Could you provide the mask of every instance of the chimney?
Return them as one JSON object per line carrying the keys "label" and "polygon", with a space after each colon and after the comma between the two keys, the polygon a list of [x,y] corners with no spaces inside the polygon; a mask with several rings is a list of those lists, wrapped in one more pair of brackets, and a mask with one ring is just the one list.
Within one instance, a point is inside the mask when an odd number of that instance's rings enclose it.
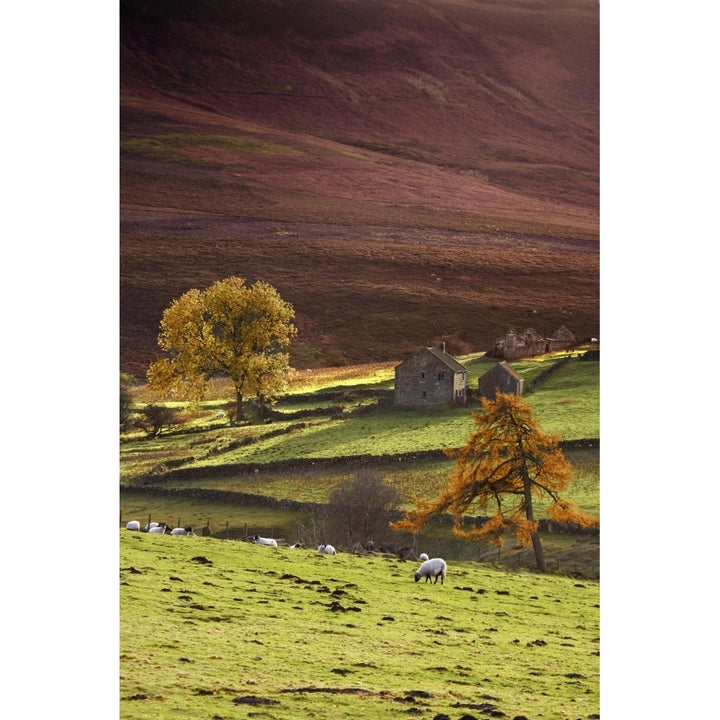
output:
{"label": "chimney", "polygon": [[437,345],[437,349],[443,353],[444,355],[445,351],[445,342],[441,342],[441,343]]}

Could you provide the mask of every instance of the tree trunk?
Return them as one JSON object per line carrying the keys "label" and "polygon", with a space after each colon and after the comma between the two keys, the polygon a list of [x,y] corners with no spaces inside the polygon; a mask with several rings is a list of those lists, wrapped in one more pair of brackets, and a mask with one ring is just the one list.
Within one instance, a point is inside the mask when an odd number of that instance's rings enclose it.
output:
{"label": "tree trunk", "polygon": [[[543,573],[547,572],[543,548],[537,531],[532,531],[531,538],[536,561],[536,566],[538,571]],[[531,485],[529,477],[523,472],[524,497],[525,503],[526,519],[530,522],[534,522],[534,517],[532,501]]]}
{"label": "tree trunk", "polygon": [[240,423],[239,422],[244,419],[244,416],[242,408],[243,404],[243,396],[241,391],[236,388],[236,422]]}
{"label": "tree trunk", "polygon": [[536,566],[539,572],[546,573],[547,569],[545,561],[543,548],[537,531],[533,531],[531,535],[536,561]]}

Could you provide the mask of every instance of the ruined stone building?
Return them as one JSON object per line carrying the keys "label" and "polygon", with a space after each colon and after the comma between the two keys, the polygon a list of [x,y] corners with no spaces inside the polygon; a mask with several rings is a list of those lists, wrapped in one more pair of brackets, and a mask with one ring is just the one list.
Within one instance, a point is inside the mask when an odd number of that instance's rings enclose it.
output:
{"label": "ruined stone building", "polygon": [[563,325],[549,337],[543,337],[532,328],[528,328],[518,335],[511,328],[504,337],[497,339],[490,350],[486,353],[486,357],[508,360],[545,354],[546,353],[571,348],[579,343],[573,333]]}

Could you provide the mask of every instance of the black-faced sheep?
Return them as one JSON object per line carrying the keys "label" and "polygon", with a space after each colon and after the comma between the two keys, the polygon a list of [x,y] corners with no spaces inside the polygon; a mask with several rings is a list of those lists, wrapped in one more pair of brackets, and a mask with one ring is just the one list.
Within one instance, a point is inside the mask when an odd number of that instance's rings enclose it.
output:
{"label": "black-faced sheep", "polygon": [[264,545],[268,546],[277,547],[277,540],[270,538],[266,538],[255,535],[253,539],[256,544]]}
{"label": "black-faced sheep", "polygon": [[416,572],[414,576],[415,582],[418,582],[424,576],[426,584],[433,576],[435,578],[434,583],[435,585],[439,577],[442,585],[446,576],[447,564],[442,558],[434,558],[425,561]]}
{"label": "black-faced sheep", "polygon": [[323,543],[318,547],[318,553],[323,554],[336,555],[336,549],[331,545]]}
{"label": "black-faced sheep", "polygon": [[139,521],[129,521],[126,525],[126,529],[129,530],[139,531],[140,529],[140,525]]}
{"label": "black-faced sheep", "polygon": [[154,534],[164,534],[167,527],[165,523],[159,523],[154,526],[149,528],[148,532]]}
{"label": "black-faced sheep", "polygon": [[182,527],[177,527],[171,530],[170,535],[179,535],[181,536],[194,534],[193,530],[194,529],[190,526],[184,528]]}

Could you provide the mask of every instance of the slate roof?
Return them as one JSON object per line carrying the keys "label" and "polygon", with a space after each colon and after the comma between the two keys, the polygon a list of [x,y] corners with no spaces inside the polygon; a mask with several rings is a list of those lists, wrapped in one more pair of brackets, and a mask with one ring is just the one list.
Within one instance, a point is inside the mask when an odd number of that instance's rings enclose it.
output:
{"label": "slate roof", "polygon": [[453,357],[445,352],[437,348],[425,348],[431,353],[455,372],[466,372],[466,368]]}
{"label": "slate roof", "polygon": [[516,380],[523,380],[522,376],[517,373],[513,368],[511,368],[507,361],[502,361],[496,364],[508,373],[508,374]]}

